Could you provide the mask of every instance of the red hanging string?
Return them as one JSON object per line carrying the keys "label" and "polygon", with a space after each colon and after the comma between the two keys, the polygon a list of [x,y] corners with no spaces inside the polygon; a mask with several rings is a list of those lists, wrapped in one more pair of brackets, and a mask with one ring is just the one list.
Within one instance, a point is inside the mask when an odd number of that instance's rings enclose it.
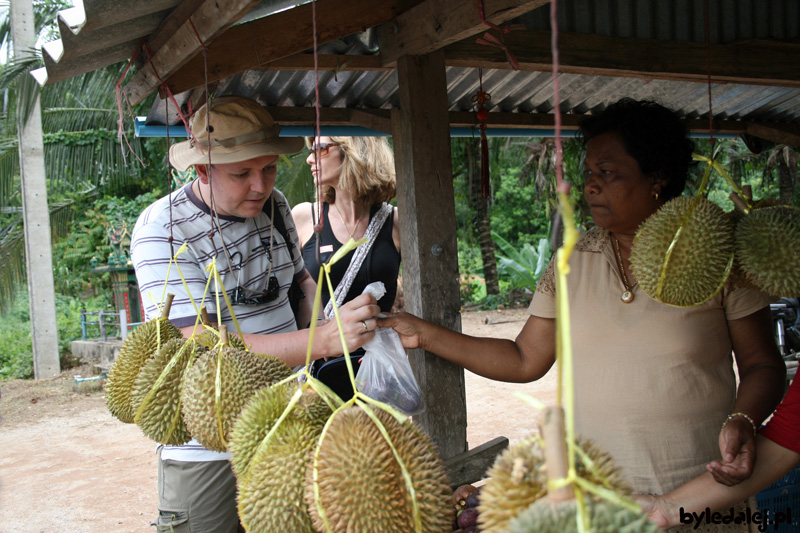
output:
{"label": "red hanging string", "polygon": [[[186,130],[188,136],[192,137],[201,153],[204,153],[198,141],[191,131],[189,124],[189,117],[192,114],[184,115],[172,92],[166,82],[159,75],[153,63],[153,54],[146,42],[144,44],[144,48],[148,56],[148,61],[154,74],[160,83],[160,87],[163,89],[167,96],[174,106]],[[201,46],[205,52],[208,49],[200,42]],[[169,118],[168,116],[164,118],[169,122]]]}
{"label": "red hanging string", "polygon": [[[135,58],[138,55],[145,40],[141,38],[134,53],[130,59],[115,87],[115,94],[118,112],[118,127],[117,136],[120,142],[120,146],[124,163],[126,160],[126,153],[123,143],[123,139],[129,150],[138,159],[142,166],[146,166],[142,160],[133,150],[129,142],[123,126],[124,122],[123,108],[122,103],[124,91],[122,89],[122,83],[127,73]],[[132,110],[126,94],[125,101],[128,107],[128,111],[132,114]]]}
{"label": "red hanging string", "polygon": [[479,122],[479,126],[481,143],[481,165],[480,169],[481,175],[481,194],[484,199],[488,199],[491,193],[490,178],[489,157],[488,140],[486,134],[486,120],[488,117],[488,111],[485,104],[491,100],[491,95],[484,91],[482,85],[482,69],[478,68],[479,78],[479,90],[472,100],[476,103],[477,107],[476,115]]}
{"label": "red hanging string", "polygon": [[485,12],[483,0],[477,0],[478,4],[480,18],[483,24],[500,32],[500,40],[493,35],[486,31],[481,38],[476,39],[476,43],[484,45],[493,46],[502,49],[506,55],[506,57],[513,70],[520,70],[519,63],[515,56],[509,49],[505,43],[504,35],[513,29],[507,26],[503,27],[494,24],[488,21],[485,16]]}
{"label": "red hanging string", "polygon": [[713,134],[713,120],[712,101],[711,78],[711,55],[710,32],[709,1],[705,0],[704,5],[704,14],[706,49],[707,77],[708,95],[709,119],[709,141],[711,145],[712,157],[713,159],[713,150],[715,142]]}
{"label": "red hanging string", "polygon": [[558,33],[557,8],[557,0],[552,0],[550,4],[551,8],[550,12],[552,63],[553,87],[554,94],[553,99],[555,127],[556,165],[557,191],[565,194],[569,194],[571,189],[571,185],[563,180],[563,150],[561,134],[562,124],[561,118],[560,103],[559,64]]}

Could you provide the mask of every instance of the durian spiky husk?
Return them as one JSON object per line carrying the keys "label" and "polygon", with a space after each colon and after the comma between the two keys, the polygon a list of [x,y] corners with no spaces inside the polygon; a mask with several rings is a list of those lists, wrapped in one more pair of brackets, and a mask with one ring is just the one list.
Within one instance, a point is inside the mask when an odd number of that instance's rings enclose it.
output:
{"label": "durian spiky husk", "polygon": [[[547,481],[545,469],[545,457],[539,439],[531,437],[507,449],[497,457],[493,465],[487,472],[487,480],[481,491],[479,510],[479,522],[483,532],[506,532],[512,519],[534,502],[547,495]],[[576,456],[576,472],[578,476],[622,494],[629,494],[630,490],[610,456],[588,440],[578,439],[577,444],[593,462],[598,475],[594,474],[584,463],[580,455]]]}
{"label": "durian spiky husk", "polygon": [[[631,269],[643,291],[652,298],[663,303],[680,307],[691,307],[704,303],[717,294],[729,276],[734,250],[733,222],[719,207],[708,200],[688,197],[678,197],[664,204],[659,210],[644,221],[637,231],[630,256]],[[689,211],[696,202],[696,206],[689,217]]]}
{"label": "durian spiky husk", "polygon": [[[507,529],[508,533],[578,533],[577,516],[577,501],[573,499],[556,504],[546,499],[542,499],[532,504],[511,521]],[[631,511],[625,508],[607,501],[597,501],[587,496],[586,502],[591,526],[593,533],[655,533],[661,530],[651,522],[645,514]]]}
{"label": "durian spiky husk", "polygon": [[[296,383],[288,383],[281,385],[274,385],[258,390],[242,411],[233,428],[229,444],[229,450],[232,454],[231,463],[238,480],[242,479],[245,475],[258,447],[286,409],[297,388]],[[321,428],[330,416],[332,410],[315,391],[308,389],[302,395],[282,423],[297,422]]]}
{"label": "durian spiky husk", "polygon": [[187,442],[191,437],[182,418],[180,398],[184,372],[195,353],[196,343],[181,338],[168,340],[154,356],[146,361],[137,377],[132,393],[132,408],[136,414],[135,421],[146,436],[159,443],[177,445]]}
{"label": "durian spiky husk", "polygon": [[255,451],[284,411],[297,388],[295,383],[269,387],[258,391],[245,408],[234,426],[229,447],[237,479],[239,513],[242,523],[248,532],[275,532],[279,531],[314,532],[305,499],[305,476],[311,450],[315,447],[321,432],[332,411],[319,395],[310,389],[303,393],[288,415],[282,420],[262,451]]}
{"label": "durian spiky husk", "polygon": [[800,261],[800,209],[793,206],[777,206],[755,209],[741,219],[736,226],[736,253],[737,261],[745,275],[745,279],[761,290],[775,296],[784,297],[792,297],[800,295],[800,277],[797,272]]}
{"label": "durian spiky husk", "polygon": [[149,321],[136,328],[127,336],[120,349],[120,353],[111,368],[104,386],[106,402],[110,413],[123,422],[133,423],[135,413],[131,404],[131,396],[136,380],[141,369],[147,360],[155,354],[159,346],[163,346],[168,340],[182,337],[181,331],[165,318],[157,318]]}
{"label": "durian spiky husk", "polygon": [[[198,346],[209,349],[215,348],[219,340],[219,335],[211,329],[204,328],[202,332],[195,336],[195,340]],[[228,332],[228,343],[231,347],[243,350],[247,350],[244,341],[238,336]]]}
{"label": "durian spiky husk", "polygon": [[[378,428],[360,406],[353,406],[335,414],[326,433],[319,443],[317,464],[320,504],[333,532],[363,532],[416,531],[411,498],[406,487],[398,462]],[[385,411],[375,410],[409,473],[416,494],[423,532],[452,532],[453,509],[450,500],[452,494],[443,465],[434,448],[425,435],[409,421],[402,424]],[[321,531],[326,529],[314,497],[313,460],[307,469],[306,498],[314,526]]]}
{"label": "durian spiky husk", "polygon": [[[291,375],[291,369],[282,361],[273,356],[240,350],[227,346],[220,348],[206,351],[198,357],[192,367],[186,371],[181,399],[183,418],[192,437],[207,449],[218,451],[227,451],[227,444],[233,424],[243,408],[258,389],[275,383]],[[219,368],[220,390],[218,396],[216,385]]]}

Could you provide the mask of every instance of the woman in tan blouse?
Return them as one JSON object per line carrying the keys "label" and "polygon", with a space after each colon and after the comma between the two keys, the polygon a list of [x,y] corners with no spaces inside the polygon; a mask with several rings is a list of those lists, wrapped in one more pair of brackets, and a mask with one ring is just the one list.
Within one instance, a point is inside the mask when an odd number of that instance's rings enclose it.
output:
{"label": "woman in tan blouse", "polygon": [[[677,114],[655,103],[624,99],[583,122],[581,128],[586,148],[584,193],[596,227],[581,237],[570,259],[569,296],[575,366],[576,430],[609,452],[637,493],[665,493],[698,475],[711,460],[720,459],[736,477],[746,478],[752,469],[755,453],[754,425],[760,424],[780,401],[784,388],[785,367],[773,340],[767,295],[730,285],[705,304],[687,310],[658,303],[639,289],[628,259],[638,226],[665,202],[682,194],[694,146]],[[555,362],[555,288],[552,262],[539,284],[529,310],[531,314],[516,341],[466,336],[404,313],[377,321],[378,325],[392,327],[400,334],[405,347],[425,349],[480,375],[501,381],[526,382],[542,378]],[[733,350],[740,380],[737,388],[733,367]]]}

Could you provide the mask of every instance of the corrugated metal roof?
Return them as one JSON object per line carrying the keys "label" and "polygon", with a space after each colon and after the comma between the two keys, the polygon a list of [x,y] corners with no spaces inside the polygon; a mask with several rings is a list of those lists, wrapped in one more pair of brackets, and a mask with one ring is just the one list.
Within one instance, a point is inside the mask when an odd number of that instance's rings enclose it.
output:
{"label": "corrugated metal roof", "polygon": [[[558,5],[559,31],[621,37],[705,43],[704,2],[699,0],[561,0]],[[47,70],[51,75],[68,76],[128,58],[140,37],[154,30],[160,20],[176,6],[178,0],[85,0],[87,19],[76,35],[62,22],[64,54],[58,63],[46,57]],[[600,109],[623,96],[654,99],[678,111],[688,118],[708,117],[708,88],[706,83],[562,73],[559,78],[561,89],[561,112],[573,114],[584,114]],[[796,0],[709,0],[711,43],[719,44],[750,39],[800,41],[800,2]],[[716,83],[712,85],[713,116],[721,119],[800,123],[800,88]],[[319,72],[320,103],[323,107],[340,108],[388,109],[398,104],[397,75],[395,70]],[[216,94],[238,94],[254,97],[267,106],[313,106],[315,96],[313,71],[243,71],[218,82]],[[483,72],[483,89],[491,94],[490,110],[514,113],[551,113],[553,96],[552,75],[548,72],[516,71],[486,68]],[[448,104],[450,111],[468,111],[473,109],[472,98],[479,88],[478,69],[451,66],[447,68]],[[320,53],[359,55],[374,54],[378,49],[375,32],[370,30],[321,46]],[[532,30],[549,30],[549,8],[545,6],[514,20]],[[290,4],[283,0],[263,2],[258,16]],[[156,104],[148,119],[151,123],[163,122],[163,110]]]}

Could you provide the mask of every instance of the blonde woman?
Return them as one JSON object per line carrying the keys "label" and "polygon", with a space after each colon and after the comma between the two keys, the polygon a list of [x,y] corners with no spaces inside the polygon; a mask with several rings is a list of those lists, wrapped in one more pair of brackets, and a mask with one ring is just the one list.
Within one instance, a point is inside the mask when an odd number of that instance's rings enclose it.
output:
{"label": "blonde woman", "polygon": [[[310,151],[307,162],[310,166],[319,197],[317,202],[297,204],[292,210],[305,264],[313,279],[318,280],[320,265],[326,263],[337,250],[350,239],[358,240],[366,236],[369,241],[336,263],[331,270],[331,278],[338,306],[358,296],[370,282],[383,281],[387,293],[377,302],[383,312],[390,312],[395,299],[400,262],[400,244],[398,210],[387,203],[395,196],[396,186],[393,153],[385,137],[320,137],[305,139]],[[345,373],[331,380],[322,379],[345,398],[350,396],[352,389]],[[327,285],[323,283],[322,304],[326,306],[325,317],[332,317],[332,305]],[[337,382],[343,382],[337,391]],[[321,229],[315,234],[315,226]]]}

